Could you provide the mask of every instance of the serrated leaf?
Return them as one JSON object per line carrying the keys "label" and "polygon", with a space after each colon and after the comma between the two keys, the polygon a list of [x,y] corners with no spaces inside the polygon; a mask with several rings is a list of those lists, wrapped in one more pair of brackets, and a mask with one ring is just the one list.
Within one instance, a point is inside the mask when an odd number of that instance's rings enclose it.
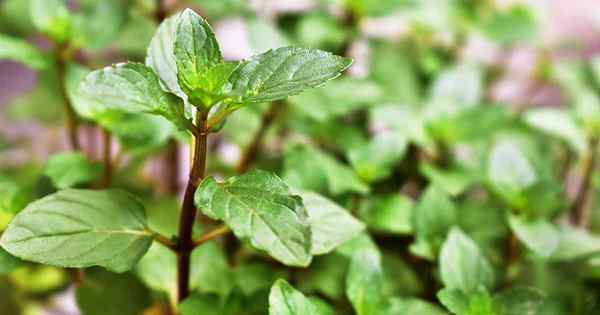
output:
{"label": "serrated leaf", "polygon": [[359,214],[361,219],[371,228],[385,232],[397,234],[410,234],[413,230],[411,219],[414,207],[414,202],[408,197],[398,194],[391,194],[382,196],[374,196],[362,204]]}
{"label": "serrated leaf", "polygon": [[338,76],[351,65],[352,60],[319,50],[293,47],[283,47],[253,57],[249,60],[243,62],[232,74],[229,80],[233,87],[231,103],[241,104],[246,103],[257,103],[277,100],[297,94],[306,89],[316,87]]}
{"label": "serrated leaf", "polygon": [[[208,69],[222,62],[223,58],[214,34],[209,24],[191,9],[186,9],[178,17],[173,49],[177,70],[178,82],[182,89],[189,95],[194,91],[203,87],[200,84]],[[194,104],[196,106],[211,105],[213,104]]]}
{"label": "serrated leaf", "polygon": [[293,195],[287,185],[277,176],[268,172],[255,170],[240,176],[233,176],[220,185],[211,177],[204,179],[198,188],[195,195],[195,203],[205,214],[214,219],[223,220],[232,230],[237,237],[250,240],[251,244],[256,248],[267,251],[271,256],[287,265],[300,266],[307,266],[311,260],[311,234],[306,211],[300,197]]}
{"label": "serrated leaf", "polygon": [[85,281],[75,289],[75,298],[79,309],[82,315],[103,315],[107,314],[116,315],[124,315],[141,314],[144,310],[150,306],[151,300],[150,292],[135,276],[129,273],[121,274],[115,274],[99,268],[92,268],[85,271]]}
{"label": "serrated leaf", "polygon": [[48,159],[44,172],[44,174],[51,179],[55,187],[62,189],[74,187],[81,184],[90,183],[98,179],[102,173],[103,168],[102,165],[89,161],[82,152],[67,152],[65,153],[55,154]]}
{"label": "serrated leaf", "polygon": [[300,292],[295,289],[288,283],[284,280],[280,279],[275,282],[271,290],[269,297],[269,315],[306,315],[304,314],[318,315],[323,314],[315,305]]}
{"label": "serrated leaf", "polygon": [[308,215],[308,221],[311,228],[312,238],[311,253],[314,255],[320,255],[328,253],[332,251],[337,247],[354,238],[364,230],[364,225],[356,219],[345,209],[341,207],[334,202],[314,192],[302,191],[295,191],[302,199]]}
{"label": "serrated leaf", "polygon": [[446,241],[443,245],[440,254],[440,273],[442,281],[446,288],[459,290],[466,294],[476,292],[481,289],[490,289],[494,283],[494,272],[492,267],[475,242],[466,235],[458,228],[453,228],[450,232]]}
{"label": "serrated leaf", "polygon": [[37,48],[24,40],[18,38],[14,38],[0,33],[0,59],[6,59],[22,63],[23,64],[36,70],[43,69],[49,66],[50,62],[50,58],[43,53]]}
{"label": "serrated leaf", "polygon": [[174,15],[164,20],[159,26],[151,41],[147,51],[147,56],[145,61],[146,65],[153,69],[160,79],[161,85],[168,91],[187,101],[187,96],[183,91],[179,85],[177,74],[177,65],[175,59],[174,51],[175,33],[177,29],[179,15]]}
{"label": "serrated leaf", "polygon": [[133,113],[149,113],[163,116],[182,129],[191,129],[191,123],[185,119],[183,101],[174,95],[162,90],[158,78],[151,69],[142,64],[136,63],[122,63],[89,73],[80,85],[78,94],[93,107],[95,112],[102,112],[108,110],[115,110]]}
{"label": "serrated leaf", "polygon": [[11,254],[22,259],[55,266],[79,268],[94,266],[101,266],[116,272],[122,272],[132,268],[148,249],[154,236],[146,230],[144,207],[131,195],[121,190],[109,190],[97,191],[74,189],[68,189],[50,195],[31,203],[14,218],[0,240],[0,245]]}

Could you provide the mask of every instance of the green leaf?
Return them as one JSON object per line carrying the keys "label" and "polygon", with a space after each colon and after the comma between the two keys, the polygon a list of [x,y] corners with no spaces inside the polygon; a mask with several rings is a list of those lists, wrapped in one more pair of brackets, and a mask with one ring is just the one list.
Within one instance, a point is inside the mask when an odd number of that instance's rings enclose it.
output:
{"label": "green leaf", "polygon": [[194,294],[183,301],[178,307],[179,312],[183,315],[223,315],[223,307],[222,303],[218,299],[213,296],[197,294]]}
{"label": "green leaf", "polygon": [[275,282],[271,290],[269,297],[269,315],[299,315],[312,314],[317,315],[322,314],[313,303],[300,292],[296,290],[288,283],[284,280],[280,279]]}
{"label": "green leaf", "polygon": [[446,288],[459,290],[467,295],[477,291],[482,288],[489,289],[494,285],[494,272],[492,267],[475,242],[466,235],[458,228],[453,228],[450,232],[446,241],[442,247],[440,255],[440,273],[442,281]]}
{"label": "green leaf", "polygon": [[445,315],[446,313],[437,306],[433,304],[427,302],[416,298],[395,298],[390,298],[390,306],[388,310],[388,315],[404,315],[415,314],[424,315]]}
{"label": "green leaf", "polygon": [[546,297],[542,292],[534,288],[518,286],[516,286],[500,293],[494,296],[499,314],[502,315],[532,315],[541,314],[545,304],[547,304]]}
{"label": "green leaf", "polygon": [[482,32],[489,38],[502,44],[512,44],[510,43],[534,40],[537,34],[537,28],[535,16],[525,5],[515,5],[507,10],[496,10],[487,18],[483,19],[480,26]]}
{"label": "green leaf", "polygon": [[64,0],[32,0],[30,10],[32,22],[38,30],[46,34],[56,41],[61,43],[70,39],[73,31],[73,25],[72,17],[67,8]]}
{"label": "green leaf", "polygon": [[297,285],[302,290],[308,292],[317,292],[333,300],[337,300],[343,298],[344,290],[344,281],[349,264],[349,259],[335,252],[331,254],[315,257],[315,260],[311,264],[311,268],[307,269],[305,274]]}
{"label": "green leaf", "polygon": [[403,195],[397,194],[389,194],[391,195],[376,196],[372,197],[362,204],[359,214],[361,219],[371,228],[385,232],[404,235],[412,233],[413,229],[411,220],[414,206],[414,202],[409,198]]}
{"label": "green leaf", "polygon": [[128,7],[128,3],[121,0],[105,0],[103,1],[89,0],[78,1],[79,10],[73,17],[73,29],[75,45],[91,49],[99,49],[109,43],[117,36],[124,26],[127,19]]}
{"label": "green leaf", "polygon": [[292,194],[286,184],[277,176],[268,172],[255,170],[240,176],[235,176],[220,184],[210,177],[203,180],[195,194],[195,203],[202,212],[214,219],[223,220],[232,230],[237,237],[250,240],[251,244],[256,248],[267,251],[271,256],[287,265],[300,266],[307,266],[311,260],[311,233],[305,208],[300,197]]}
{"label": "green leaf", "polygon": [[0,276],[2,276],[11,272],[17,268],[21,263],[21,261],[4,250],[4,249],[0,248]]}
{"label": "green leaf", "polygon": [[149,45],[145,62],[147,66],[153,69],[160,79],[161,85],[165,90],[174,94],[187,101],[187,96],[183,91],[179,85],[177,74],[177,65],[175,59],[174,51],[175,33],[177,29],[179,15],[175,15],[166,19],[160,24]]}
{"label": "green leaf", "polygon": [[[223,58],[214,34],[209,24],[191,9],[186,9],[178,17],[173,51],[177,68],[177,73],[179,85],[189,95],[198,89],[203,89],[201,83],[208,69],[222,62]],[[208,106],[213,104],[192,104],[196,106],[204,105]]]}
{"label": "green leaf", "polygon": [[354,238],[364,230],[364,225],[356,219],[345,209],[341,207],[334,202],[314,192],[302,191],[295,191],[301,197],[308,214],[308,221],[310,225],[312,238],[311,253],[314,255],[320,255],[328,253],[344,243]]}
{"label": "green leaf", "polygon": [[329,192],[334,195],[338,195],[348,192],[354,192],[363,194],[369,191],[369,187],[362,183],[350,168],[335,159],[335,158],[311,145],[294,144],[285,148],[284,157],[284,180],[293,187],[320,192]]}
{"label": "green leaf", "polygon": [[510,215],[508,219],[509,225],[512,230],[518,239],[525,244],[527,248],[528,248],[543,258],[547,258],[551,257],[560,244],[560,236],[557,228],[549,222],[543,219],[533,220],[528,220],[522,217],[514,215]]}
{"label": "green leaf", "polygon": [[445,110],[458,110],[462,108],[470,107],[478,104],[482,97],[483,91],[483,75],[481,70],[477,65],[466,63],[456,65],[441,73],[432,86],[431,95],[431,100],[441,100],[450,107]]}
{"label": "green leaf", "polygon": [[[231,273],[228,267],[225,255],[220,247],[216,244],[212,242],[204,244],[193,251],[191,257],[190,287],[202,293],[211,293],[218,294],[223,297],[227,295],[233,285],[233,281]],[[161,245],[154,243],[150,248],[148,252],[139,262],[136,267],[136,271],[142,281],[148,286],[156,290],[163,291],[171,295],[172,298],[176,297],[177,280],[176,276],[177,270],[177,259],[175,253]]]}
{"label": "green leaf", "polygon": [[[445,191],[435,186],[429,186],[422,195],[416,207],[413,212],[413,226],[416,236],[417,243],[415,250],[421,246],[426,246],[420,249],[429,251],[431,256],[435,256],[450,229],[457,222],[457,212],[456,207]],[[426,254],[425,258],[433,258]],[[425,254],[424,252],[417,252],[421,254]]]}
{"label": "green leaf", "polygon": [[229,81],[232,85],[232,98],[229,103],[239,104],[267,102],[282,99],[299,93],[303,90],[316,87],[338,76],[351,65],[352,60],[319,50],[293,47],[283,47],[253,57],[249,60],[242,63],[232,74]]}
{"label": "green leaf", "polygon": [[459,195],[465,191],[475,180],[473,175],[466,170],[459,168],[451,168],[446,170],[442,170],[432,164],[424,163],[419,165],[419,171],[430,180],[432,184],[446,191],[449,195],[454,197]]}
{"label": "green leaf", "polygon": [[51,179],[55,187],[62,189],[74,187],[83,184],[92,182],[98,179],[102,173],[103,168],[101,164],[93,163],[89,161],[83,153],[79,152],[67,152],[54,155],[48,159],[44,173],[46,175]]}
{"label": "green leaf", "polygon": [[500,140],[494,146],[489,156],[487,173],[488,179],[492,184],[501,194],[509,196],[514,195],[533,185],[538,179],[534,167],[517,142],[509,140]]}
{"label": "green leaf", "polygon": [[525,120],[529,125],[542,131],[547,134],[563,140],[577,153],[582,154],[587,150],[586,136],[584,131],[579,127],[573,117],[566,111],[558,109],[546,108],[540,109],[531,109],[525,113]]}
{"label": "green leaf", "polygon": [[237,287],[244,295],[249,296],[258,293],[262,290],[269,289],[278,278],[285,278],[287,275],[286,271],[273,270],[272,266],[265,263],[247,263],[242,265],[237,266],[233,271],[234,276]]}
{"label": "green leaf", "polygon": [[78,268],[93,266],[101,266],[116,272],[122,272],[132,268],[148,249],[154,236],[146,230],[144,207],[131,195],[121,190],[109,190],[99,191],[67,189],[45,197],[30,204],[14,218],[0,240],[0,245],[11,254],[22,259],[56,266]]}
{"label": "green leaf", "polygon": [[79,92],[81,98],[88,102],[96,112],[102,112],[108,110],[115,110],[133,113],[149,113],[163,116],[183,130],[191,128],[191,122],[185,119],[183,101],[174,95],[162,90],[158,78],[150,68],[138,63],[122,63],[90,73],[80,85]]}
{"label": "green leaf", "polygon": [[36,70],[43,69],[49,66],[50,62],[50,58],[43,53],[37,48],[26,41],[18,38],[14,38],[0,33],[0,59],[6,59],[22,63],[23,64]]}
{"label": "green leaf", "polygon": [[352,305],[357,315],[383,315],[387,306],[387,302],[383,295],[383,286],[384,284],[383,271],[381,263],[381,256],[374,244],[370,241],[360,247],[352,253],[350,268],[347,275],[346,282],[346,294]]}
{"label": "green leaf", "polygon": [[384,132],[376,135],[368,142],[366,146],[359,146],[350,150],[348,154],[349,159],[354,169],[360,178],[367,182],[373,182],[388,177],[392,172],[397,163],[401,160],[405,153],[408,146],[408,140],[400,134],[392,132]]}
{"label": "green leaf", "polygon": [[504,315],[497,312],[495,302],[492,296],[487,291],[483,290],[467,294],[458,290],[445,288],[438,292],[437,296],[440,301],[452,314],[459,315]]}
{"label": "green leaf", "polygon": [[141,314],[144,310],[150,306],[151,300],[150,293],[146,287],[133,275],[129,273],[121,274],[115,274],[99,268],[93,268],[85,271],[85,279],[80,286],[76,288],[75,297],[80,311],[82,315],[124,315]]}
{"label": "green leaf", "polygon": [[[28,190],[21,186],[14,180],[6,176],[0,175],[0,212],[8,213],[13,214],[18,212],[25,207],[28,201],[29,197]],[[1,223],[0,225],[0,230],[2,230]]]}

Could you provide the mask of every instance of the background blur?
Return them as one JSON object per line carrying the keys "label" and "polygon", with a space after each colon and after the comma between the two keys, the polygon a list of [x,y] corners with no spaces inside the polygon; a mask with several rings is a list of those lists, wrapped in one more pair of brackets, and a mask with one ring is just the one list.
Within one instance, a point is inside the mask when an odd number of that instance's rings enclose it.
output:
{"label": "background blur", "polygon": [[[554,148],[556,137],[575,153],[571,159],[560,156],[544,167],[566,176],[552,179],[573,199],[581,181],[578,162],[588,144],[580,129],[596,130],[600,109],[600,2],[595,0],[240,0],[166,0],[161,4],[172,14],[185,7],[192,7],[213,25],[225,59],[241,59],[279,46],[294,45],[323,49],[354,58],[355,62],[345,77],[329,84],[323,89],[293,97],[286,101],[286,116],[267,132],[259,162],[262,168],[278,170],[284,165],[288,181],[302,180],[293,174],[292,160],[281,161],[288,142],[310,139],[352,167],[353,172],[365,183],[373,183],[384,177],[369,163],[375,156],[349,152],[391,129],[402,129],[404,144],[419,148],[418,153],[433,161],[448,150],[465,165],[470,164],[471,147],[460,144],[466,139],[495,136],[497,122],[507,115],[516,115],[524,125],[542,132],[536,143],[543,155]],[[47,180],[38,178],[45,162],[54,153],[69,149],[63,115],[64,99],[60,92],[57,73],[51,69],[37,71],[15,61],[0,49],[0,176],[8,177],[40,195],[49,190]],[[114,181],[155,202],[156,207],[178,207],[170,193],[179,193],[187,178],[188,150],[185,140],[171,153],[168,149],[173,131],[130,126],[137,133],[123,141],[113,141],[113,157],[122,168]],[[157,0],[101,1],[70,0],[69,11],[80,12],[92,3],[99,3],[95,27],[87,39],[93,43],[76,51],[75,60],[93,69],[121,61],[144,61],[147,47],[157,26]],[[61,271],[48,267],[36,267],[12,274],[9,281],[0,281],[0,315],[15,309],[4,296],[18,292],[19,309],[30,314],[78,315],[71,290],[65,286],[67,276]],[[210,139],[212,175],[229,175],[244,149],[251,141],[267,105],[252,109],[244,108],[232,116],[221,134]],[[0,0],[0,34],[21,38],[46,51],[52,50],[52,43],[33,27],[28,0]],[[101,160],[102,132],[85,121],[81,127],[83,149],[89,158]],[[539,110],[549,108],[571,112],[584,127],[573,129],[563,118]],[[397,190],[413,199],[418,197],[418,181],[404,181]],[[594,206],[589,219],[592,232],[600,229],[598,210]],[[463,112],[493,104],[494,113],[484,110],[461,116]],[[11,217],[0,212],[0,231]],[[592,293],[587,305],[596,305],[597,295]],[[527,181],[527,174],[516,172],[513,177]],[[352,204],[352,198],[339,197],[339,203]],[[416,125],[423,121],[430,123],[426,131]],[[478,219],[488,223],[496,219],[492,216]],[[468,196],[475,200],[481,199],[477,192]],[[489,229],[482,239],[496,232]],[[169,166],[177,165],[177,173]]]}

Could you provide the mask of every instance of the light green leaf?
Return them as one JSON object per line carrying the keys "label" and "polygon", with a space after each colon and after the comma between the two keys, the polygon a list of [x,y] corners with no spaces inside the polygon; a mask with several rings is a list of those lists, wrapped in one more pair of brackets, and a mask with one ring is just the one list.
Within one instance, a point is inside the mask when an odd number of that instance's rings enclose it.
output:
{"label": "light green leaf", "polygon": [[490,182],[498,189],[502,191],[514,192],[518,192],[532,186],[537,180],[537,176],[533,166],[525,154],[521,149],[517,143],[509,140],[501,140],[495,144],[489,156],[487,175]]}
{"label": "light green leaf", "polygon": [[99,191],[68,189],[53,194],[31,203],[14,218],[0,240],[0,245],[11,254],[22,259],[55,266],[79,268],[94,266],[101,266],[116,272],[122,272],[132,268],[148,249],[154,236],[146,230],[144,207],[131,195],[121,190],[107,190]]}
{"label": "light green leaf", "polygon": [[384,132],[376,135],[364,146],[359,146],[350,150],[348,154],[349,159],[354,169],[360,178],[367,182],[373,182],[388,177],[392,172],[395,165],[401,160],[405,153],[408,146],[408,142],[406,138],[400,134],[393,132]]}
{"label": "light green leaf", "polygon": [[565,261],[584,258],[593,254],[600,253],[600,236],[592,234],[588,231],[566,226],[560,227],[560,242],[552,256],[552,260]]}
{"label": "light green leaf", "polygon": [[102,173],[103,168],[101,164],[93,163],[87,159],[83,153],[79,152],[67,152],[53,155],[48,160],[45,169],[44,174],[51,179],[55,187],[62,189],[74,187],[83,184],[92,182],[98,179]]}
{"label": "light green leaf", "polygon": [[322,314],[316,306],[300,292],[296,290],[288,283],[284,280],[280,279],[275,282],[271,290],[269,297],[269,315],[305,315],[312,314],[317,315]]}
{"label": "light green leaf", "polygon": [[560,242],[560,235],[558,229],[548,221],[542,219],[534,220],[530,220],[514,215],[510,215],[508,219],[510,227],[518,239],[525,244],[525,246],[543,258],[548,258],[552,256],[554,252],[558,247]]}
{"label": "light green leaf", "polygon": [[78,1],[79,8],[78,12],[73,15],[73,40],[77,46],[82,46],[89,49],[99,49],[109,43],[117,36],[124,26],[127,19],[128,7],[128,3],[121,0],[105,0],[101,1],[91,0]]}
{"label": "light green leaf", "polygon": [[451,168],[446,170],[442,170],[432,164],[424,163],[419,165],[419,171],[430,180],[432,184],[446,191],[449,195],[454,197],[459,195],[465,191],[475,180],[473,175],[466,170],[459,168]]}
{"label": "light green leaf", "polygon": [[21,261],[4,250],[4,249],[0,248],[0,276],[2,276],[11,272],[18,267],[21,263]]}
{"label": "light green leaf", "polygon": [[403,195],[397,194],[376,196],[368,200],[362,204],[359,214],[361,219],[371,228],[381,231],[397,234],[408,234],[412,233],[413,229],[411,220],[414,206],[414,202],[409,198]]}
{"label": "light green leaf", "polygon": [[481,22],[480,28],[484,35],[501,44],[510,44],[515,42],[530,41],[535,40],[537,32],[537,23],[533,12],[523,4],[511,6],[509,10],[496,10]]}
{"label": "light green leaf", "polygon": [[584,132],[576,123],[573,117],[567,112],[560,109],[542,108],[540,109],[532,109],[526,112],[524,117],[526,122],[533,127],[539,129],[545,133],[563,140],[574,150],[580,154],[583,154],[587,149],[586,136]]}
{"label": "light green leaf", "polygon": [[[413,227],[416,235],[417,247],[410,249],[419,249],[426,250],[417,253],[424,254],[428,252],[435,256],[451,227],[456,224],[457,218],[457,212],[456,207],[445,191],[435,186],[429,186],[421,196],[416,207],[413,212]],[[424,258],[432,258],[425,254]]]}
{"label": "light green leaf", "polygon": [[231,103],[238,104],[267,102],[282,99],[289,96],[297,94],[306,89],[313,88],[337,77],[352,64],[352,60],[319,50],[293,47],[283,47],[253,57],[249,60],[242,63],[232,74],[229,80],[233,86]]}
{"label": "light green leaf", "polygon": [[14,38],[0,33],[0,59],[6,59],[22,63],[33,69],[43,69],[49,66],[50,62],[50,58],[43,53],[38,49],[24,40],[18,38]]}
{"label": "light green leaf", "polygon": [[497,312],[495,302],[492,296],[486,290],[481,290],[467,294],[459,290],[445,288],[438,292],[437,296],[440,301],[452,314],[459,315],[504,315]]}
{"label": "light green leaf", "polygon": [[[22,208],[26,206],[29,198],[28,190],[22,187],[14,180],[6,176],[0,175],[0,212],[12,214],[19,212]],[[0,230],[2,230],[1,223],[0,225]]]}
{"label": "light green leaf", "polygon": [[434,83],[432,89],[430,97],[435,100],[442,100],[451,105],[452,110],[456,110],[477,105],[481,98],[483,93],[483,75],[481,70],[477,65],[466,63],[456,65],[449,69],[441,73]]}
{"label": "light green leaf", "polygon": [[350,192],[355,192],[363,194],[369,191],[369,187],[362,183],[350,168],[335,159],[335,158],[311,145],[294,144],[286,148],[284,154],[284,180],[293,187],[320,192],[329,192],[334,195]]}
{"label": "light green leaf", "polygon": [[56,41],[61,43],[70,39],[73,31],[73,25],[72,17],[67,8],[64,0],[31,0],[30,12],[33,23],[38,30],[46,34]]}
{"label": "light green leaf", "polygon": [[290,42],[286,37],[282,30],[277,27],[276,23],[264,18],[254,18],[247,21],[248,37],[252,51],[252,52],[257,54],[265,52],[271,49],[276,49],[285,46],[289,46]]}
{"label": "light green leaf", "polygon": [[151,301],[150,291],[133,275],[129,273],[123,274],[115,274],[99,268],[92,268],[85,271],[85,279],[80,286],[77,287],[75,293],[76,302],[82,315],[124,315],[141,314],[146,308],[150,307]]}
{"label": "light green leaf", "polygon": [[357,315],[384,315],[387,307],[387,301],[383,294],[383,288],[384,284],[383,271],[381,263],[381,256],[377,248],[372,245],[374,247],[361,247],[353,252],[349,269],[346,280],[346,294],[352,305]]}
{"label": "light green leaf", "polygon": [[[209,24],[191,9],[186,9],[178,17],[173,49],[177,70],[178,82],[182,89],[189,95],[195,90],[204,88],[200,84],[208,69],[222,62],[223,58],[214,34]],[[213,104],[193,104],[199,106],[203,105],[207,106]]]}
{"label": "light green leaf", "polygon": [[295,191],[302,199],[307,212],[312,235],[312,240],[311,253],[314,255],[320,255],[328,253],[332,251],[337,247],[354,238],[364,230],[364,225],[356,219],[345,209],[341,207],[334,202],[314,192],[302,191]]}
{"label": "light green leaf", "polygon": [[310,297],[309,299],[311,303],[315,305],[317,312],[316,314],[321,315],[336,315],[336,313],[332,306],[325,302],[323,299],[315,297]]}
{"label": "light green leaf", "polygon": [[494,272],[492,267],[475,242],[466,235],[458,228],[453,228],[450,232],[446,241],[443,245],[440,254],[440,273],[442,281],[446,288],[459,290],[467,295],[477,291],[482,288],[489,289],[494,285]]}
{"label": "light green leaf", "polygon": [[183,91],[179,85],[177,74],[177,65],[175,60],[174,49],[175,33],[177,29],[179,15],[174,15],[164,20],[159,26],[149,45],[145,62],[147,66],[153,69],[160,79],[161,85],[165,90],[174,94],[187,101],[187,96]]}
{"label": "light green leaf", "polygon": [[87,101],[91,107],[95,108],[95,112],[102,112],[108,110],[115,110],[133,113],[149,113],[163,116],[182,129],[190,129],[191,123],[183,117],[184,106],[182,100],[174,95],[162,90],[158,78],[150,68],[138,63],[122,63],[90,73],[80,85],[79,94],[83,100]]}
{"label": "light green leaf", "polygon": [[311,233],[305,208],[300,197],[292,194],[286,184],[277,176],[268,172],[255,170],[240,176],[235,176],[220,184],[210,177],[203,180],[195,194],[195,202],[198,208],[211,218],[225,221],[237,237],[250,240],[251,244],[256,248],[267,251],[271,256],[287,265],[300,266],[307,266],[311,260]]}
{"label": "light green leaf", "polygon": [[399,298],[395,297],[390,299],[390,306],[388,311],[388,315],[408,315],[412,314],[427,315],[445,315],[446,313],[437,306],[433,304],[427,302],[416,298]]}

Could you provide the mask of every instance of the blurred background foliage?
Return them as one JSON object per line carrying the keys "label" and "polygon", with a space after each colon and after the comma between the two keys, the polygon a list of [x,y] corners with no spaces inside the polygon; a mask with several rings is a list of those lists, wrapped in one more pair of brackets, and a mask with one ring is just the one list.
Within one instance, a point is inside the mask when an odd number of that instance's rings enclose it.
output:
{"label": "blurred background foliage", "polygon": [[[144,62],[145,52],[160,20],[189,6],[212,24],[226,59],[237,59],[285,45],[319,48],[355,58],[348,74],[319,88],[277,103],[243,108],[229,118],[220,134],[210,138],[209,173],[222,178],[252,166],[274,171],[293,187],[319,192],[346,208],[367,225],[367,233],[332,253],[318,258],[306,269],[285,268],[245,245],[222,240],[201,246],[193,256],[192,285],[198,294],[189,314],[267,314],[268,290],[276,278],[284,278],[332,314],[504,315],[511,314],[600,314],[600,209],[597,202],[600,186],[596,162],[600,132],[600,3],[593,0],[218,0],[2,0],[0,4],[0,230],[28,203],[63,187],[83,186],[101,176],[105,145],[115,166],[111,185],[135,192],[147,205],[151,228],[170,236],[176,229],[177,200],[188,173],[188,139],[166,120],[155,116],[125,114],[102,118],[102,126],[113,134],[111,142],[78,105],[76,86],[89,70],[125,60]],[[170,314],[174,288],[174,255],[156,244],[133,272],[118,276],[102,269],[87,269],[84,283],[73,287],[69,270],[22,262],[0,250],[0,314]],[[65,102],[72,102],[79,120],[79,139],[83,154],[68,153]],[[480,265],[491,265],[492,280],[469,279]],[[451,290],[456,282],[476,281],[480,290]],[[244,166],[239,163],[253,146],[259,150]],[[447,268],[468,279],[448,279]],[[487,263],[465,262],[464,257],[483,258]],[[368,308],[384,303],[388,306],[385,312]]]}

